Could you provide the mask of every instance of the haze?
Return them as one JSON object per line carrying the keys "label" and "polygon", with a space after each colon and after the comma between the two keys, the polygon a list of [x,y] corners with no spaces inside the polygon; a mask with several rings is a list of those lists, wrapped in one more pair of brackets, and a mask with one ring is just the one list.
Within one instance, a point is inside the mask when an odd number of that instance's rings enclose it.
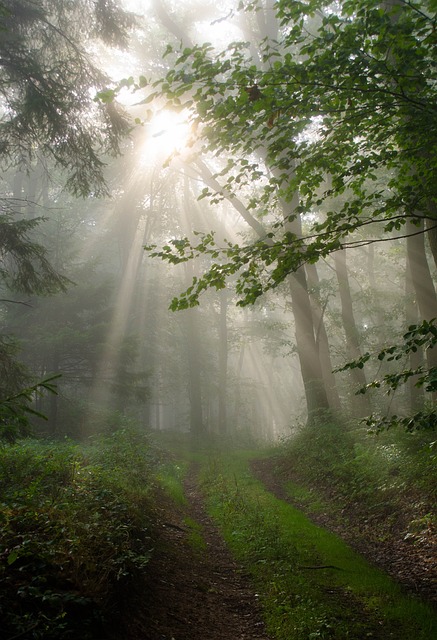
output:
{"label": "haze", "polygon": [[[96,109],[124,109],[130,120],[115,157],[104,153],[106,131],[95,121],[102,147],[101,156],[104,186],[85,176],[83,186],[73,158],[64,163],[50,140],[45,151],[13,156],[2,176],[2,186],[18,216],[46,218],[32,234],[45,247],[53,268],[70,281],[65,291],[44,297],[18,290],[13,302],[2,302],[2,331],[20,341],[20,359],[38,379],[60,374],[57,396],[38,396],[37,408],[49,418],[37,427],[52,435],[84,436],[96,432],[106,420],[135,420],[146,429],[240,436],[270,441],[292,433],[315,410],[332,409],[360,419],[375,410],[385,415],[404,413],[423,402],[422,391],[412,386],[407,393],[356,394],[368,381],[392,370],[378,359],[343,372],[331,373],[368,352],[374,353],[399,340],[410,320],[431,318],[435,303],[432,282],[426,292],[417,289],[408,274],[418,259],[432,281],[434,268],[429,247],[413,248],[403,225],[396,231],[394,207],[377,210],[377,198],[389,203],[392,177],[390,162],[373,160],[380,151],[378,139],[374,150],[362,127],[351,125],[337,142],[328,120],[349,107],[367,118],[368,106],[352,105],[353,96],[328,107],[316,96],[312,108],[304,95],[302,105],[286,104],[288,91],[296,91],[293,78],[277,60],[291,61],[298,47],[287,28],[286,8],[278,19],[273,2],[261,3],[256,13],[237,3],[155,1],[123,3],[134,14],[124,43],[91,39],[82,43],[95,66],[110,76],[103,82],[96,80],[87,89],[91,102],[79,118],[98,118]],[[215,245],[205,243],[192,261],[174,243],[183,238],[196,246],[212,231]],[[305,17],[305,32],[314,38],[320,25],[320,14]],[[332,170],[323,168],[316,154],[332,154]],[[194,305],[186,310],[169,310],[170,305],[189,288],[189,294],[172,308]],[[363,204],[357,218],[349,217],[360,196]],[[335,7],[325,8],[330,21],[338,20]],[[344,228],[330,220],[343,211]],[[308,149],[315,161],[304,170]],[[345,144],[358,159],[346,160]],[[342,155],[336,170],[334,145]],[[424,225],[419,213],[413,224]],[[192,58],[189,49],[200,47]]]}

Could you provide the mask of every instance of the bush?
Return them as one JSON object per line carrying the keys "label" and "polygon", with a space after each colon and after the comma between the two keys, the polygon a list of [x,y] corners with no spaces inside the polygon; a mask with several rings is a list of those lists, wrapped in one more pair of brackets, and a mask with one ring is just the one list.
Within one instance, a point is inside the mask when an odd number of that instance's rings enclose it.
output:
{"label": "bush", "polygon": [[[151,474],[152,455],[145,442],[133,439],[125,433],[106,439],[105,445],[99,453],[95,443],[89,451],[72,444],[58,444],[29,441],[0,448],[0,522],[2,533],[0,544],[0,619],[5,638],[21,634],[28,639],[96,638],[97,630],[115,613],[114,604],[120,596],[142,573],[150,557],[151,545],[147,512],[148,480]],[[133,478],[135,491],[127,488]]]}
{"label": "bush", "polygon": [[435,500],[437,481],[436,465],[437,451],[430,432],[416,432],[388,431],[373,435],[358,426],[324,422],[303,427],[283,448],[282,467],[286,474],[291,470],[305,483],[310,486],[314,485],[324,494],[337,499],[342,507],[353,504],[356,509],[371,510],[375,516],[378,512],[383,516],[402,510],[411,518],[410,511],[420,515],[424,509],[427,514]]}

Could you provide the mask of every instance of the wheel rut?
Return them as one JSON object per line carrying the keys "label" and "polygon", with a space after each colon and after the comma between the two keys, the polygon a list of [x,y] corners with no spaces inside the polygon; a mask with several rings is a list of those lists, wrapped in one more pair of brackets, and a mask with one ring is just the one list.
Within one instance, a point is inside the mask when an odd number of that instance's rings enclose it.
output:
{"label": "wheel rut", "polygon": [[[157,546],[148,568],[146,583],[143,592],[141,614],[132,621],[128,634],[130,639],[141,640],[269,640],[262,618],[256,594],[241,566],[234,560],[217,528],[207,514],[197,478],[197,469],[193,464],[183,484],[188,505],[178,508],[164,496],[160,497],[158,509]],[[186,518],[191,519],[199,525],[203,545],[194,545],[190,540],[190,528]]]}

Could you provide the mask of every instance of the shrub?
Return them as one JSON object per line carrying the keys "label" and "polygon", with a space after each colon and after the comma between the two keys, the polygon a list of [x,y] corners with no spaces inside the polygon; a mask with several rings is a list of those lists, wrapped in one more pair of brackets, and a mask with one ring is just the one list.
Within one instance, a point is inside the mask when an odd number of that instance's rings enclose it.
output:
{"label": "shrub", "polygon": [[[0,544],[0,620],[6,638],[21,634],[27,638],[61,639],[79,637],[85,640],[96,636],[97,631],[114,612],[114,604],[128,585],[134,583],[143,572],[151,553],[147,507],[147,483],[150,476],[151,455],[144,441],[134,450],[134,441],[127,436],[125,445],[122,434],[107,439],[97,464],[96,444],[89,452],[69,443],[60,444],[26,441],[0,449],[0,522],[2,533]],[[133,477],[136,483],[135,491],[128,491],[127,486]]]}

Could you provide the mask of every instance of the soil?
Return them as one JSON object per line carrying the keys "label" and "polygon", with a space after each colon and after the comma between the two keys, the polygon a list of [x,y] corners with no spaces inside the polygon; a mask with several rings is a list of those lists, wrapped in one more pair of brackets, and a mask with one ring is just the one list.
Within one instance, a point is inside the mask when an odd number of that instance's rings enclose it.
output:
{"label": "soil", "polygon": [[[241,566],[233,559],[216,527],[205,511],[203,498],[196,479],[197,473],[193,466],[185,481],[185,493],[188,505],[177,507],[166,495],[160,494],[155,516],[157,524],[154,533],[156,547],[148,568],[146,580],[138,586],[138,592],[132,595],[130,604],[133,614],[116,637],[128,640],[269,640],[262,618],[257,596]],[[435,547],[416,548],[396,538],[377,542],[360,524],[361,514],[351,512],[342,524],[327,514],[308,514],[313,521],[335,532],[375,564],[380,566],[408,588],[431,602],[437,602],[435,589],[436,572]],[[284,490],[275,463],[270,460],[253,461],[252,469],[265,486],[279,498],[291,502]],[[205,543],[193,544],[192,529],[187,517],[201,525],[201,537]],[[304,505],[296,505],[307,511]]]}
{"label": "soil", "polygon": [[[205,511],[203,499],[196,480],[196,470],[193,466],[185,481],[185,494],[189,505],[179,509],[164,496],[160,496],[160,505],[156,513],[158,520],[158,545],[149,564],[146,584],[141,586],[142,595],[138,594],[135,615],[122,636],[131,640],[269,640],[262,620],[257,598],[241,566],[233,559],[217,529]],[[201,535],[206,545],[197,549],[189,540],[190,528],[187,524],[187,516],[201,525]]]}

